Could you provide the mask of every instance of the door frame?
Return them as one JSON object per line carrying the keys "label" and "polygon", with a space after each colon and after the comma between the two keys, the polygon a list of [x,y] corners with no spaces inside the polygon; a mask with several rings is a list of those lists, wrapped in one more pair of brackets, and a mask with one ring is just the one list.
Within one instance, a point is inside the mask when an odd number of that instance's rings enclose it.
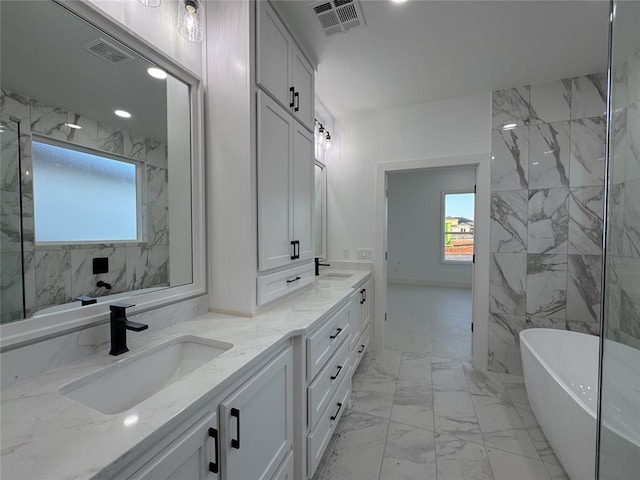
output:
{"label": "door frame", "polygon": [[472,335],[472,354],[473,364],[476,369],[486,370],[488,365],[489,307],[490,190],[490,154],[484,154],[461,155],[423,159],[378,163],[376,171],[376,233],[374,255],[375,299],[374,340],[375,352],[383,352],[384,346],[386,301],[387,297],[387,263],[385,257],[387,249],[387,205],[386,198],[388,174],[434,168],[476,166],[475,226],[474,245],[475,261],[472,278],[473,294],[472,320],[474,329]]}

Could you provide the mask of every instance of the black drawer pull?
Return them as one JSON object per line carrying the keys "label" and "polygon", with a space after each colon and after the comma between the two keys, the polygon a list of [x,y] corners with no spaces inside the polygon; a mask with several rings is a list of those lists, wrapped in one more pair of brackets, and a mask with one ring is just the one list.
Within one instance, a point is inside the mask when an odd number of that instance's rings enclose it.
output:
{"label": "black drawer pull", "polygon": [[330,377],[331,380],[335,380],[337,378],[341,371],[343,367],[344,366],[339,365],[337,366],[337,370],[335,374],[335,375]]}
{"label": "black drawer pull", "polygon": [[329,418],[332,420],[332,421],[336,419],[340,411],[343,404],[341,403],[337,403],[338,408],[335,414]]}
{"label": "black drawer pull", "polygon": [[299,107],[300,103],[299,98],[299,92],[295,92],[294,94],[294,98],[296,102],[296,107],[295,105],[294,111],[297,112],[299,111]]}
{"label": "black drawer pull", "polygon": [[366,293],[367,293],[366,289],[363,289],[363,303],[366,302]]}
{"label": "black drawer pull", "polygon": [[360,294],[360,304],[364,304],[365,300],[365,296],[364,294],[365,290],[363,289],[361,289]]}
{"label": "black drawer pull", "polygon": [[234,408],[232,408],[230,412],[231,417],[236,417],[237,433],[237,439],[233,439],[231,440],[231,444],[232,448],[239,449],[240,449],[240,413],[238,409]]}
{"label": "black drawer pull", "polygon": [[296,241],[290,241],[291,245],[293,248],[293,254],[289,258],[293,260],[298,258],[296,255]]}
{"label": "black drawer pull", "polygon": [[286,282],[288,283],[292,283],[297,281],[301,279],[301,277],[297,276],[295,276],[297,277],[291,280],[287,280]]}
{"label": "black drawer pull", "polygon": [[213,438],[214,442],[214,448],[215,462],[209,462],[208,468],[210,472],[214,473],[218,473],[219,469],[218,464],[218,433],[217,429],[210,427],[208,431],[209,436]]}
{"label": "black drawer pull", "polygon": [[292,107],[294,107],[294,103],[295,93],[294,87],[290,87],[291,96],[291,100],[289,105],[290,109]]}
{"label": "black drawer pull", "polygon": [[337,328],[335,334],[330,336],[329,338],[332,339],[334,339],[341,333],[342,329],[343,328]]}
{"label": "black drawer pull", "polygon": [[365,347],[365,345],[361,345],[360,350],[359,348],[358,353],[362,353],[364,351]]}

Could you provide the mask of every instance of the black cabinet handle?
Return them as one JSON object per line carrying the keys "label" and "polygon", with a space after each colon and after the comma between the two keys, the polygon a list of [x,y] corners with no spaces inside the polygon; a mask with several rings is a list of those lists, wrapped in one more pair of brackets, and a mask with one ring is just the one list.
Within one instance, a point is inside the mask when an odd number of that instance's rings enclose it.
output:
{"label": "black cabinet handle", "polygon": [[296,105],[294,109],[295,112],[298,112],[299,110],[299,103],[300,105],[299,96],[299,92],[295,92],[294,95],[294,97]]}
{"label": "black cabinet handle", "polygon": [[337,328],[336,333],[333,335],[332,335],[328,338],[333,339],[334,339],[341,333],[342,329],[343,328]]}
{"label": "black cabinet handle", "polygon": [[297,240],[295,241],[297,249],[295,254],[297,259],[301,258],[300,257],[300,241]]}
{"label": "black cabinet handle", "polygon": [[362,353],[364,351],[365,347],[365,345],[361,345],[361,347],[358,351],[358,353]]}
{"label": "black cabinet handle", "polygon": [[295,95],[294,91],[294,87],[290,87],[291,96],[291,100],[289,105],[290,109],[292,107],[294,107],[294,99]]}
{"label": "black cabinet handle", "polygon": [[363,289],[363,303],[366,302],[366,293],[367,293],[366,289]]}
{"label": "black cabinet handle", "polygon": [[208,431],[209,436],[213,438],[214,442],[214,446],[213,451],[214,449],[215,462],[209,462],[208,470],[213,473],[218,473],[219,469],[218,464],[218,433],[217,429],[210,427]]}
{"label": "black cabinet handle", "polygon": [[337,366],[337,370],[335,374],[335,375],[330,377],[331,380],[335,380],[337,378],[341,371],[343,367],[344,366],[339,365]]}
{"label": "black cabinet handle", "polygon": [[333,416],[330,417],[331,420],[335,420],[337,417],[340,411],[343,404],[341,403],[337,403],[338,408],[336,412]]}
{"label": "black cabinet handle", "polygon": [[236,417],[237,434],[237,438],[231,440],[231,444],[232,448],[239,449],[240,449],[240,413],[238,409],[234,408],[232,408],[230,412],[231,417]]}
{"label": "black cabinet handle", "polygon": [[287,280],[286,282],[288,283],[292,283],[297,281],[301,279],[301,277],[297,276],[297,277],[291,280]]}
{"label": "black cabinet handle", "polygon": [[364,289],[361,289],[360,292],[360,304],[363,304],[365,300],[364,299]]}
{"label": "black cabinet handle", "polygon": [[290,258],[293,260],[297,258],[296,255],[296,242],[294,241],[290,241],[291,245],[293,248],[293,253]]}

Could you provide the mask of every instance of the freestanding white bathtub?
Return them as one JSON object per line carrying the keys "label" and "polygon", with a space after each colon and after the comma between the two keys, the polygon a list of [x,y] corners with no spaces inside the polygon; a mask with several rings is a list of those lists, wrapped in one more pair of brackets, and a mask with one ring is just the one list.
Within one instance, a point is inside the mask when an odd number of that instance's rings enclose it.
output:
{"label": "freestanding white bathtub", "polygon": [[[528,329],[520,333],[521,354],[526,388],[533,412],[550,444],[566,471],[572,480],[591,480],[595,478],[596,428],[598,393],[598,375],[599,337],[556,329]],[[638,380],[640,376],[640,351],[612,341],[605,340],[605,356],[603,382],[603,434],[601,445],[601,463],[620,463],[607,457],[606,451],[625,452],[626,457],[631,451],[640,456],[640,410],[638,406]],[[613,474],[607,478],[634,478]]]}

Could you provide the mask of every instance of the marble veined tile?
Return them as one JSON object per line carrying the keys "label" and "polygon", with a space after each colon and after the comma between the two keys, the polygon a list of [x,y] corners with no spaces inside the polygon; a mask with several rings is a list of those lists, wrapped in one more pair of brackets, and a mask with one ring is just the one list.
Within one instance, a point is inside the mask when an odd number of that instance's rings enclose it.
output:
{"label": "marble veined tile", "polygon": [[462,362],[464,371],[468,382],[469,390],[472,395],[482,395],[507,400],[509,397],[497,373],[488,371],[476,370],[473,366],[471,362]]}
{"label": "marble veined tile", "polygon": [[567,320],[573,321],[596,322],[600,322],[601,292],[601,269],[602,255],[568,255],[568,262],[567,308]]}
{"label": "marble veined tile", "polygon": [[571,79],[561,80],[531,85],[530,89],[531,105],[531,122],[536,124],[543,123],[549,123],[570,120],[571,108]]}
{"label": "marble veined tile", "polygon": [[527,314],[537,316],[560,319],[566,318],[567,286],[567,255],[548,255],[528,254],[527,259]]}
{"label": "marble veined tile", "polygon": [[489,457],[495,480],[550,480],[550,477],[541,461],[510,453],[505,452],[497,449],[488,447],[487,452]]}
{"label": "marble veined tile", "polygon": [[71,272],[71,293],[72,297],[85,296],[100,296],[105,294],[104,289],[97,287],[98,275],[93,275],[93,258],[102,256],[100,253],[100,248],[72,248],[70,252]]}
{"label": "marble veined tile", "polygon": [[67,140],[67,129],[66,125],[67,119],[67,111],[63,109],[33,100],[31,102],[31,131],[37,133],[61,140]]}
{"label": "marble veined tile", "polygon": [[146,203],[150,205],[165,206],[167,205],[167,196],[168,174],[167,170],[163,168],[147,165],[145,169],[146,173]]}
{"label": "marble veined tile", "polygon": [[603,73],[583,76],[572,78],[571,99],[571,120],[602,116],[606,114],[607,75]]}
{"label": "marble veined tile", "polygon": [[431,356],[404,352],[402,356],[398,378],[400,380],[405,380],[431,384],[432,380],[431,371]]}
{"label": "marble veined tile", "polygon": [[362,384],[359,384],[357,390],[355,387],[351,394],[352,410],[363,413],[389,419],[391,415],[394,399],[394,393],[374,391],[362,387]]}
{"label": "marble veined tile", "polygon": [[442,391],[451,390],[467,392],[469,388],[467,382],[461,361],[456,359],[451,359],[432,356],[432,379],[434,390]]}
{"label": "marble veined tile", "polygon": [[624,109],[628,104],[629,97],[628,92],[628,61],[622,61],[612,66],[613,87],[612,94],[612,107],[614,111]]}
{"label": "marble veined tile", "polygon": [[4,192],[18,192],[20,184],[19,157],[19,141],[17,135],[17,130],[14,134],[6,133],[0,136],[0,157],[2,160],[2,168],[0,168],[0,190]]}
{"label": "marble veined tile", "polygon": [[434,432],[398,423],[391,421],[389,427],[380,475],[381,479],[407,480],[422,479],[436,479],[436,457]]}
{"label": "marble veined tile", "polygon": [[459,439],[442,434],[436,434],[435,438],[437,462],[437,476],[438,480],[493,480],[493,474],[487,453],[485,447],[479,444]]}
{"label": "marble veined tile", "polygon": [[589,186],[603,186],[604,180],[606,123],[605,117],[594,117],[571,121],[570,179],[570,187]]}
{"label": "marble veined tile", "polygon": [[0,88],[0,112],[7,116],[12,116],[19,119],[23,125],[30,125],[30,101],[28,97],[4,88]]}
{"label": "marble veined tile", "polygon": [[410,381],[399,380],[396,388],[390,420],[397,422],[433,431],[434,429],[434,415],[432,390],[431,385]]}
{"label": "marble veined tile", "polygon": [[146,288],[156,286],[164,286],[168,284],[169,280],[169,268],[168,247],[164,246],[153,246],[148,249],[148,261],[146,273],[144,277],[144,282],[141,288]]}
{"label": "marble veined tile", "polygon": [[42,307],[59,304],[66,303],[71,300],[71,273],[70,250],[67,248],[56,250],[52,250],[36,251],[35,257],[36,267],[36,290],[37,306]]}
{"label": "marble veined tile", "polygon": [[551,480],[570,480],[569,476],[565,471],[561,465],[555,464],[545,462],[544,465],[547,471],[550,476]]}
{"label": "marble veined tile", "polygon": [[569,198],[569,244],[568,253],[573,254],[587,254],[598,255],[602,253],[603,217],[603,187],[584,187],[570,189]]}
{"label": "marble veined tile", "polygon": [[623,254],[628,257],[640,258],[640,178],[624,184],[624,212],[623,216],[624,227]]}
{"label": "marble veined tile", "polygon": [[625,180],[632,180],[640,178],[640,101],[636,101],[628,107],[626,111],[626,127],[627,139],[625,159]]}
{"label": "marble veined tile", "polygon": [[162,168],[168,168],[167,158],[166,144],[161,142],[156,141],[149,139],[145,139],[145,146],[146,160],[147,164]]}
{"label": "marble veined tile", "polygon": [[8,252],[2,251],[0,254],[0,260],[2,267],[0,270],[0,275],[1,299],[2,305],[0,321],[3,322],[16,320],[23,317],[22,313],[22,262],[20,254],[13,252]]}
{"label": "marble veined tile", "polygon": [[546,464],[559,464],[559,462],[547,440],[538,424],[536,419],[530,406],[528,403],[514,403],[515,408],[523,423],[536,449],[541,460]]}
{"label": "marble veined tile", "polygon": [[491,183],[492,191],[519,190],[528,189],[529,140],[529,127],[507,130],[494,130],[492,133],[492,150]]}
{"label": "marble veined tile", "polygon": [[627,80],[628,84],[627,88],[628,102],[632,103],[640,99],[640,49],[637,50],[626,59],[627,67]]}
{"label": "marble veined tile", "polygon": [[490,278],[490,311],[495,313],[518,314],[524,314],[526,310],[526,290],[527,258],[527,254],[511,253],[491,253]]}
{"label": "marble veined tile", "polygon": [[0,191],[0,197],[1,201],[0,206],[0,248],[2,252],[15,252],[17,256],[20,256],[22,250],[20,198],[18,191]]}
{"label": "marble veined tile", "polygon": [[625,333],[637,339],[640,339],[640,259],[636,258],[625,258],[625,267],[622,272],[622,288],[621,301],[620,330]]}
{"label": "marble veined tile", "polygon": [[168,210],[165,206],[151,205],[147,205],[148,221],[148,242],[149,246],[153,246],[168,245],[168,223],[167,216]]}
{"label": "marble veined tile", "polygon": [[109,283],[112,285],[112,289],[110,293],[116,293],[126,291],[128,290],[128,286],[126,264],[126,246],[116,246],[114,247],[107,247],[101,248],[101,256],[108,258],[109,266],[109,272],[100,275],[100,279]]}
{"label": "marble veined tile", "polygon": [[97,138],[98,149],[109,152],[121,155],[124,155],[124,133],[122,130],[118,129],[111,125],[98,122],[98,140]]}
{"label": "marble veined tile", "polygon": [[569,186],[570,122],[565,122],[537,124],[530,127],[530,143],[528,177],[529,189],[543,189]]}
{"label": "marble veined tile", "polygon": [[501,372],[522,375],[522,370],[519,343],[519,332],[523,330],[527,327],[527,318],[523,315],[511,315],[491,313],[489,319],[489,350],[488,354],[489,366],[489,370],[495,372]]}
{"label": "marble veined tile", "polygon": [[98,123],[96,120],[86,116],[70,112],[68,112],[68,122],[80,126],[82,129],[78,129],[69,127],[67,130],[67,141],[75,144],[84,146],[95,149],[98,147]]}
{"label": "marble veined tile", "polygon": [[146,147],[145,138],[139,135],[130,132],[124,131],[123,136],[124,144],[123,142],[124,154],[126,157],[138,160],[143,161],[145,160],[147,155],[146,151]]}
{"label": "marble veined tile", "polygon": [[506,125],[515,124],[519,127],[528,125],[530,118],[530,86],[517,87],[492,92],[492,129],[501,129]]}
{"label": "marble veined tile", "polygon": [[569,224],[568,189],[563,188],[529,191],[528,212],[528,253],[566,253]]}
{"label": "marble veined tile", "polygon": [[491,252],[523,253],[527,251],[527,237],[528,207],[527,190],[515,191],[496,192],[491,195]]}
{"label": "marble veined tile", "polygon": [[613,113],[612,120],[612,128],[611,137],[612,141],[609,170],[610,182],[615,185],[619,184],[627,180],[626,175],[627,167],[626,169],[628,147],[627,143],[628,139],[627,130],[627,109]]}
{"label": "marble veined tile", "polygon": [[445,392],[434,391],[434,406],[435,428],[436,433],[442,434],[462,440],[476,443],[483,445],[480,429],[472,401],[471,396],[468,392],[452,391],[443,391]]}
{"label": "marble veined tile", "polygon": [[143,288],[146,274],[148,259],[148,248],[145,246],[127,246],[125,249],[126,275],[126,282],[130,290],[135,290]]}

